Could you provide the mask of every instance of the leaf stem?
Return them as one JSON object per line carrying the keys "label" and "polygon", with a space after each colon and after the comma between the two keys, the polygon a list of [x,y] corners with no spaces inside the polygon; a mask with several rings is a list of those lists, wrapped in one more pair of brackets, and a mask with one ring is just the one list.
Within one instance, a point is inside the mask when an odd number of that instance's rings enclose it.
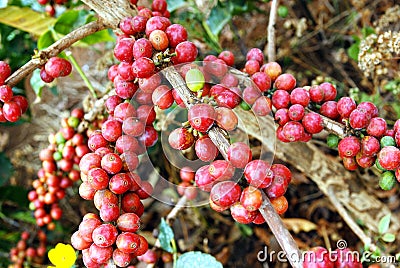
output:
{"label": "leaf stem", "polygon": [[86,75],[83,71],[79,64],[77,62],[75,58],[72,54],[71,51],[66,51],[66,53],[65,53],[67,57],[71,62],[74,67],[81,77],[85,84],[88,88],[91,93],[95,99],[97,99],[97,95],[95,90],[93,86]]}

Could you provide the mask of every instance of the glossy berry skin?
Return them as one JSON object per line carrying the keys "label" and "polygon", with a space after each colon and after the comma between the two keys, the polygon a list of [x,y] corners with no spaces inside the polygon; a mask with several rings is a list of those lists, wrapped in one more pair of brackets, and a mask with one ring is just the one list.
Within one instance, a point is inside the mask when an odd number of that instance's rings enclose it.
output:
{"label": "glossy berry skin", "polygon": [[103,248],[106,247],[113,245],[116,240],[116,238],[118,234],[118,232],[115,226],[111,224],[107,223],[100,225],[93,230],[92,237],[94,243],[98,246]]}
{"label": "glossy berry skin", "polygon": [[271,167],[272,172],[273,170],[274,176],[271,185],[267,187],[265,191],[269,198],[277,198],[283,195],[284,195],[291,180],[291,173],[289,169],[285,166],[280,164],[273,164]]}
{"label": "glossy berry skin", "polygon": [[310,99],[313,102],[319,103],[323,101],[324,99],[324,90],[318,85],[314,85],[316,86],[313,86],[309,89]]}
{"label": "glossy berry skin", "polygon": [[360,152],[361,148],[361,144],[358,138],[353,136],[349,136],[344,138],[339,142],[338,147],[339,156],[342,157],[347,157],[349,158],[354,157]]}
{"label": "glossy berry skin", "polygon": [[169,136],[168,140],[171,147],[177,150],[185,150],[189,148],[193,145],[194,141],[194,137],[192,133],[187,130],[189,129],[181,127],[183,128],[178,128],[172,131]]}
{"label": "glossy berry skin", "polygon": [[308,106],[310,99],[309,92],[302,88],[294,88],[290,94],[290,101],[292,105],[295,104],[299,104],[303,106],[304,107]]}
{"label": "glossy berry skin", "polygon": [[339,115],[337,108],[337,102],[333,101],[326,101],[321,105],[320,112],[323,115],[332,119],[336,119],[340,116]]}
{"label": "glossy berry skin", "polygon": [[1,85],[0,88],[0,101],[5,102],[6,102],[10,101],[13,96],[13,92],[11,87],[7,85]]}
{"label": "glossy berry skin", "polygon": [[89,170],[88,175],[88,182],[93,189],[98,190],[106,189],[108,187],[109,179],[107,172],[104,169],[100,168],[93,168]]}
{"label": "glossy berry skin", "polygon": [[134,233],[128,232],[124,232],[120,234],[119,234],[116,240],[116,245],[118,249],[125,253],[134,253],[139,247],[141,241],[138,235]]}
{"label": "glossy berry skin", "polygon": [[253,186],[259,188],[265,188],[269,186],[272,182],[273,177],[274,175],[269,164],[265,161],[261,160],[253,160],[247,164],[244,171],[244,175],[248,183]]}
{"label": "glossy berry skin", "polygon": [[195,144],[195,150],[197,157],[201,160],[205,162],[210,162],[214,160],[218,154],[219,152],[217,148],[212,141],[208,136],[209,135],[205,135],[197,139],[197,140]]}
{"label": "glossy berry skin", "polygon": [[152,56],[152,48],[153,50],[152,44],[148,39],[144,38],[139,38],[141,39],[136,40],[134,44],[133,43],[132,51],[134,59],[136,60],[142,57],[151,58]]}
{"label": "glossy berry skin", "polygon": [[322,89],[324,92],[324,101],[331,101],[335,100],[337,94],[337,90],[336,89],[332,84],[328,82],[325,82],[319,85]]}
{"label": "glossy berry skin", "polygon": [[233,175],[235,170],[233,166],[228,161],[224,160],[216,160],[209,165],[209,173],[215,180],[222,181],[229,180]]}
{"label": "glossy berry skin", "polygon": [[168,47],[169,43],[167,35],[164,31],[160,30],[155,30],[153,31],[152,31],[149,37],[149,39],[154,49],[159,50],[159,51],[164,50]]}
{"label": "glossy berry skin", "polygon": [[249,50],[246,55],[246,59],[247,61],[251,60],[255,60],[259,62],[260,66],[263,64],[264,58],[263,52],[258,48],[253,48]]}
{"label": "glossy berry skin", "polygon": [[12,101],[8,102],[5,102],[2,108],[3,115],[7,121],[11,122],[15,122],[18,121],[22,114],[22,111],[20,106],[16,102]]}
{"label": "glossy berry skin", "polygon": [[380,150],[380,145],[379,140],[372,136],[364,136],[361,141],[361,153],[367,156],[375,156]]}
{"label": "glossy berry skin", "polygon": [[210,192],[215,182],[215,178],[209,174],[209,165],[205,165],[198,169],[195,174],[195,182],[198,187],[202,190],[208,192]]}
{"label": "glossy berry skin", "polygon": [[293,121],[290,121],[284,125],[282,129],[282,133],[283,135],[286,139],[287,140],[291,142],[299,141],[303,138],[305,131],[303,126],[301,123]]}
{"label": "glossy berry skin", "polygon": [[255,72],[251,77],[251,78],[261,92],[265,92],[270,89],[271,85],[271,79],[266,73],[262,72]]}
{"label": "glossy berry skin", "polygon": [[338,112],[342,118],[349,118],[350,115],[352,111],[356,109],[357,106],[355,102],[352,98],[348,97],[343,97],[338,100],[337,107]]}
{"label": "glossy berry skin", "polygon": [[239,201],[241,194],[241,189],[239,185],[232,181],[222,181],[224,182],[219,182],[214,185],[211,190],[210,195],[211,200],[217,205],[223,207],[228,207],[235,203],[235,202]]}
{"label": "glossy berry skin", "polygon": [[382,118],[378,117],[375,117],[371,119],[368,125],[366,130],[367,130],[368,135],[374,136],[376,137],[380,137],[385,135],[387,129],[387,125],[386,121]]}
{"label": "glossy berry skin", "polygon": [[361,154],[363,153],[358,153],[356,157],[356,161],[359,166],[363,168],[368,168],[374,165],[376,160],[376,157],[374,156],[368,156]]}
{"label": "glossy berry skin", "polygon": [[153,103],[163,110],[168,108],[173,104],[174,100],[171,89],[168,86],[164,85],[160,85],[153,91],[152,95],[152,99]]}
{"label": "glossy berry skin", "polygon": [[382,167],[383,168],[387,170],[395,170],[399,168],[400,164],[400,150],[397,148],[393,146],[387,146],[382,148],[378,154],[378,159],[379,163]]}
{"label": "glossy berry skin", "polygon": [[214,122],[216,118],[216,114],[214,109],[211,105],[207,104],[195,104],[189,109],[188,114],[188,119],[191,126],[195,129],[201,132],[206,132],[210,129]]}
{"label": "glossy berry skin", "polygon": [[130,135],[136,137],[137,137],[143,134],[145,129],[145,127],[144,123],[137,118],[133,117],[129,117],[124,120],[122,126],[122,130],[126,135]]}
{"label": "glossy berry skin", "polygon": [[155,71],[155,66],[153,62],[150,58],[142,57],[133,62],[132,67],[133,73],[139,78],[146,78],[151,76]]}
{"label": "glossy berry skin", "polygon": [[228,66],[232,66],[234,65],[234,61],[235,59],[234,55],[231,51],[225,50],[226,51],[222,51],[218,56],[218,58],[223,60]]}
{"label": "glossy berry skin", "polygon": [[243,99],[247,104],[251,105],[255,104],[254,103],[261,95],[262,94],[260,90],[255,87],[247,87],[243,90],[242,97]]}
{"label": "glossy berry skin", "polygon": [[270,99],[266,96],[260,96],[254,103],[252,107],[252,111],[258,116],[264,116],[268,115],[271,111],[272,107],[272,103]]}
{"label": "glossy berry skin", "polygon": [[277,89],[283,90],[290,91],[295,88],[296,84],[296,80],[293,75],[288,73],[286,73],[279,75],[276,79],[274,85]]}
{"label": "glossy berry skin", "polygon": [[175,64],[182,63],[191,62],[195,60],[197,56],[198,52],[197,48],[196,47],[192,42],[188,41],[185,41],[180,43],[176,46],[175,51],[177,55],[174,57],[172,59]]}
{"label": "glossy berry skin", "polygon": [[228,149],[227,154],[228,159],[233,166],[237,168],[245,168],[246,165],[251,161],[252,157],[252,153],[250,148],[246,143],[240,142],[235,142],[230,145]]}
{"label": "glossy berry skin", "polygon": [[89,250],[89,258],[96,263],[100,264],[105,263],[112,257],[113,249],[110,245],[110,247],[100,247],[93,243],[90,247]]}
{"label": "glossy berry skin", "polygon": [[227,131],[231,131],[235,130],[238,124],[238,118],[231,108],[223,107],[218,107],[215,109],[216,115],[216,121],[217,125]]}
{"label": "glossy berry skin", "polygon": [[146,125],[144,134],[137,139],[146,147],[151,147],[155,145],[158,140],[158,134],[156,130],[155,130],[153,126],[147,126]]}
{"label": "glossy berry skin", "polygon": [[369,118],[370,119],[378,116],[379,115],[379,111],[375,104],[371,102],[360,102],[362,103],[358,104],[357,109],[361,110],[361,111],[366,113]]}
{"label": "glossy berry skin", "polygon": [[247,186],[249,187],[244,188],[241,195],[240,200],[240,202],[246,210],[251,211],[255,211],[259,209],[260,208],[263,201],[262,199],[262,195],[260,190],[252,186]]}
{"label": "glossy berry skin", "polygon": [[105,139],[110,142],[115,142],[122,134],[122,126],[121,122],[117,121],[118,120],[110,119],[112,120],[108,120],[102,124],[102,134],[104,138]]}
{"label": "glossy berry skin", "polygon": [[333,262],[329,260],[329,254],[328,250],[322,247],[315,247],[306,252],[304,256],[303,264],[303,268],[333,268],[335,267]]}
{"label": "glossy berry skin", "polygon": [[260,71],[260,63],[256,60],[247,60],[245,64],[244,71],[250,75],[252,75]]}
{"label": "glossy berry skin", "polygon": [[72,71],[72,67],[71,63],[67,60],[62,58],[54,57],[53,57],[49,59],[45,65],[45,67],[46,73],[55,78],[60,77],[68,76],[71,72]]}
{"label": "glossy berry skin", "polygon": [[343,166],[348,170],[353,171],[357,170],[358,166],[357,162],[355,158],[356,157],[344,157],[342,158],[343,162]]}
{"label": "glossy berry skin", "polygon": [[277,109],[285,108],[289,107],[290,101],[290,94],[287,92],[289,91],[281,90],[276,90],[273,95],[271,99],[272,103],[273,106]]}
{"label": "glossy berry skin", "polygon": [[123,163],[119,155],[114,153],[109,153],[102,157],[101,162],[101,167],[110,174],[115,174],[119,172],[122,168]]}
{"label": "glossy berry skin", "polygon": [[350,115],[349,118],[349,123],[352,128],[357,129],[362,129],[367,127],[369,122],[370,118],[366,112],[362,110],[357,108],[358,109],[353,110]]}
{"label": "glossy berry skin", "polygon": [[305,110],[303,106],[299,104],[294,104],[289,107],[288,112],[289,118],[294,121],[299,121],[303,119],[305,112]]}
{"label": "glossy berry skin", "polygon": [[180,43],[181,43],[187,40],[188,35],[186,30],[182,25],[178,24],[173,24],[169,26],[168,26],[165,32],[167,35],[169,41],[169,45],[174,48]]}
{"label": "glossy berry skin", "polygon": [[242,224],[248,224],[252,222],[255,218],[257,214],[257,210],[250,211],[245,208],[240,202],[236,202],[238,203],[233,204],[230,208],[231,215],[234,220]]}
{"label": "glossy berry skin", "polygon": [[122,231],[127,232],[136,232],[140,227],[140,217],[134,213],[124,213],[120,215],[117,221],[117,228]]}
{"label": "glossy berry skin", "polygon": [[307,132],[311,134],[315,134],[320,132],[323,130],[324,126],[322,117],[318,113],[312,112],[305,114],[302,120],[302,124]]}
{"label": "glossy berry skin", "polygon": [[179,174],[182,181],[185,182],[191,182],[193,181],[195,177],[195,173],[191,167],[186,166],[186,167],[181,168]]}
{"label": "glossy berry skin", "polygon": [[129,176],[125,173],[119,173],[110,178],[109,187],[110,191],[114,193],[119,195],[124,193],[128,191],[131,187],[131,180]]}
{"label": "glossy berry skin", "polygon": [[274,208],[276,212],[280,215],[284,214],[287,211],[288,207],[288,203],[287,199],[283,196],[279,196],[281,197],[274,198],[270,200],[271,202],[271,204]]}
{"label": "glossy berry skin", "polygon": [[0,84],[3,84],[10,75],[11,73],[11,69],[9,65],[9,64],[4,61],[0,61]]}
{"label": "glossy berry skin", "polygon": [[278,76],[282,73],[282,69],[280,65],[276,62],[269,62],[263,65],[262,66],[260,71],[262,71],[268,74],[273,82],[274,81],[275,81]]}

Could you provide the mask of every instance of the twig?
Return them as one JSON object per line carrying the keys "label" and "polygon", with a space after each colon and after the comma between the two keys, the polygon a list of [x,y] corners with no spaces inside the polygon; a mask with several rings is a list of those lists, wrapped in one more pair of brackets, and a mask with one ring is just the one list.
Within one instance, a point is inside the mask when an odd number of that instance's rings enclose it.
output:
{"label": "twig", "polygon": [[276,60],[276,56],[275,39],[275,27],[277,11],[279,0],[272,0],[272,2],[270,12],[268,28],[268,61],[271,62]]}
{"label": "twig", "polygon": [[[293,267],[301,267],[301,263],[300,252],[293,238],[286,228],[265,194],[264,195],[264,200],[263,205],[259,210],[284,251],[285,251],[289,261]],[[187,87],[183,79],[177,71],[172,66],[162,71],[166,78],[177,91],[187,108],[189,108],[193,105],[193,101],[191,101],[193,94]],[[213,126],[208,133],[208,134],[213,142],[217,147],[226,160],[227,158],[227,150],[229,146],[229,142],[225,137],[223,132],[218,126]]]}
{"label": "twig", "polygon": [[12,74],[5,82],[7,84],[11,87],[13,87],[25,77],[31,73],[37,68],[45,64],[49,58],[56,56],[64,50],[69,47],[76,42],[94,33],[102,30],[106,28],[104,24],[98,20],[89,23],[78,28],[69,33],[59,40],[57,41],[47,48],[38,52],[38,54],[32,57],[32,59]]}

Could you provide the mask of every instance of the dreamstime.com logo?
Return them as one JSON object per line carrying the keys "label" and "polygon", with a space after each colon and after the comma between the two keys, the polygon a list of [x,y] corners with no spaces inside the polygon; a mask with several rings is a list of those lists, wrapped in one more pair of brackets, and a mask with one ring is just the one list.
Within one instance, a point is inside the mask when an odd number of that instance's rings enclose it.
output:
{"label": "dreamstime.com logo", "polygon": [[[362,253],[355,251],[350,250],[342,251],[340,255],[336,250],[329,249],[323,252],[317,254],[312,251],[306,252],[302,252],[299,257],[298,255],[289,256],[283,251],[269,251],[268,247],[264,245],[264,249],[259,251],[257,254],[258,261],[263,262],[275,262],[273,261],[282,262],[288,262],[289,258],[297,263],[301,260],[301,262],[312,262],[316,263],[321,262],[329,258],[330,261],[334,262],[338,260],[342,262],[366,262],[364,263],[372,262],[390,264],[389,268],[390,267],[399,267],[400,263],[396,260],[396,256],[373,256],[373,253],[369,251],[365,251]],[[344,240],[337,240],[337,247],[339,250],[343,250],[347,248],[347,242]],[[300,260],[298,259],[300,256]]]}

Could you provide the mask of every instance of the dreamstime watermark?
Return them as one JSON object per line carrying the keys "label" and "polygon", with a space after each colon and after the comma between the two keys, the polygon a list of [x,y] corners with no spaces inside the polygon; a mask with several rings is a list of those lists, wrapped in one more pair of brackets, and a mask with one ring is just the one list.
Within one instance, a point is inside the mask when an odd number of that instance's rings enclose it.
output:
{"label": "dreamstime watermark", "polygon": [[399,262],[396,258],[396,256],[374,256],[372,252],[368,251],[360,252],[347,249],[347,242],[344,240],[338,240],[337,243],[337,247],[340,251],[330,249],[320,252],[308,251],[302,252],[299,256],[297,253],[287,254],[283,250],[279,251],[269,250],[267,246],[264,246],[264,249],[259,251],[257,254],[258,261],[263,262],[275,262],[273,261],[282,262],[288,262],[289,259],[294,261],[295,263],[302,262],[312,262],[316,263],[328,260],[334,262],[338,260],[342,262],[371,262],[391,264],[398,266]]}

